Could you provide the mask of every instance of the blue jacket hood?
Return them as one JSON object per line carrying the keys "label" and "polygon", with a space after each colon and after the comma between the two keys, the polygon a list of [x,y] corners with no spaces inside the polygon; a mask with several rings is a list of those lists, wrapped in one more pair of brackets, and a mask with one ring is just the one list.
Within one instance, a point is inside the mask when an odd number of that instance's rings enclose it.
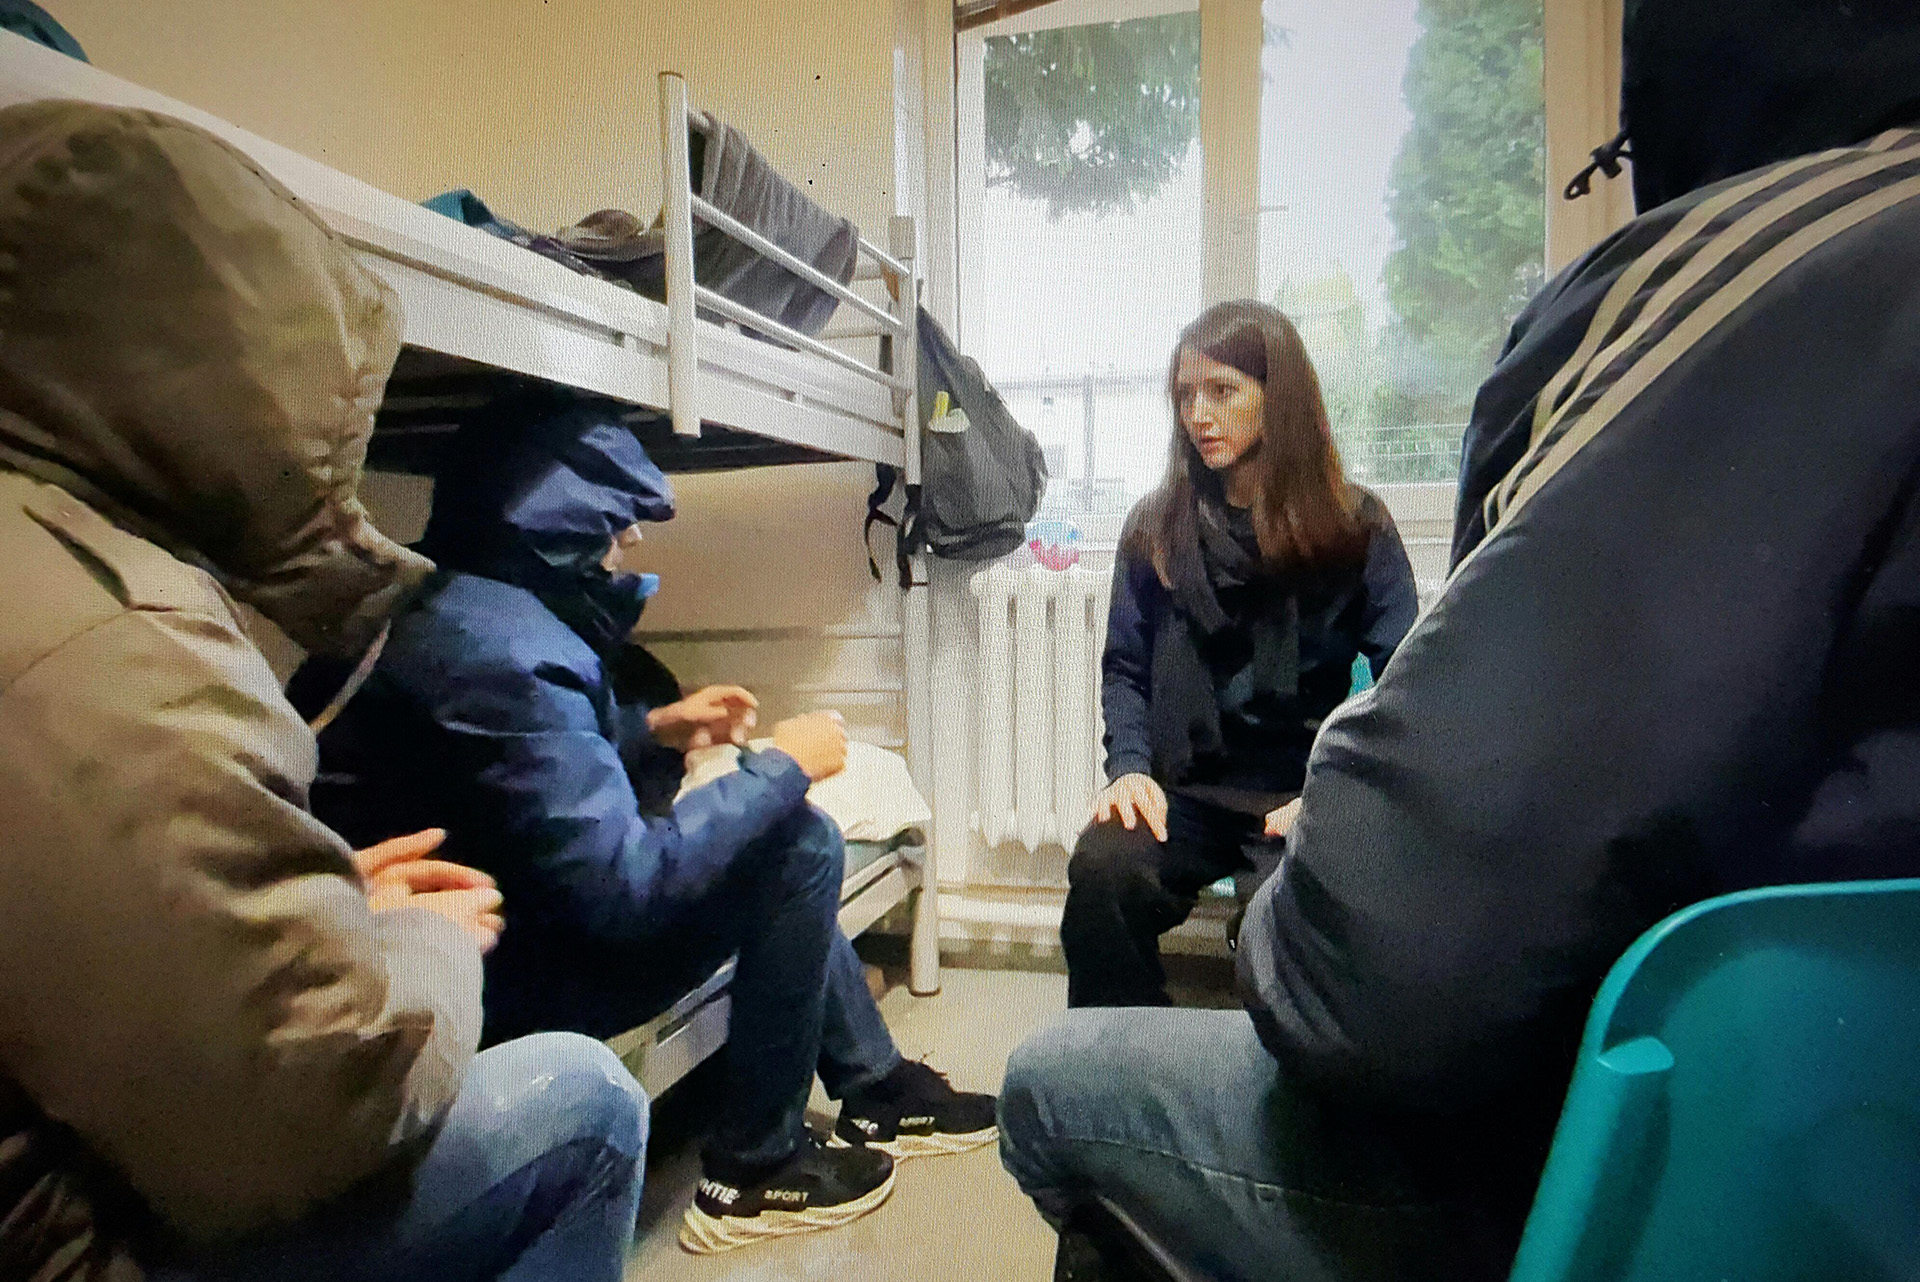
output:
{"label": "blue jacket hood", "polygon": [[1628,0],[1624,11],[1621,122],[1631,150],[1634,200],[1641,213],[1724,178],[1796,156],[1854,144],[1890,127],[1920,121],[1920,7],[1908,0]]}
{"label": "blue jacket hood", "polygon": [[675,514],[671,485],[612,408],[579,403],[563,408],[500,410],[462,428],[437,474],[432,511],[420,548],[444,569],[476,574],[515,585],[532,592],[597,650],[607,650],[625,640],[659,582],[654,575],[612,574],[601,564],[615,535],[635,523],[666,521]]}

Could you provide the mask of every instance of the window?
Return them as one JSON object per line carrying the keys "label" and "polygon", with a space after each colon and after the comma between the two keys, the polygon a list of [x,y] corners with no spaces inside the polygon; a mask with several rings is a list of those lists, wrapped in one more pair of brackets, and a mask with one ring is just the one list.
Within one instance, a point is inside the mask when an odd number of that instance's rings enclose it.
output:
{"label": "window", "polygon": [[[1055,515],[1096,517],[1120,514],[1162,474],[1171,424],[1162,383],[1176,333],[1206,304],[1205,247],[1257,256],[1232,276],[1293,317],[1316,360],[1348,470],[1362,483],[1452,482],[1473,390],[1489,369],[1512,316],[1545,276],[1543,0],[1059,0],[1012,19],[960,34],[956,47],[960,339],[1039,438],[1054,470],[1047,503]],[[1202,67],[1203,23],[1259,6],[1258,112],[1218,109],[1203,131],[1201,101],[1255,101],[1216,25]],[[1257,156],[1255,236],[1242,235],[1207,179],[1207,157]]]}
{"label": "window", "polygon": [[1158,478],[1164,467],[1168,417],[1162,385],[1167,357],[1180,328],[1202,308],[1202,160],[1199,133],[1201,14],[1188,4],[1073,3],[1069,0],[961,40],[958,56],[960,89],[961,337],[1022,423],[1040,437],[1051,471],[1047,506],[1058,513],[1119,515]]}
{"label": "window", "polygon": [[1262,59],[1259,294],[1293,318],[1314,360],[1349,474],[1362,483],[1453,482],[1458,474],[1460,441],[1475,390],[1491,368],[1513,317],[1545,278],[1543,4],[1538,0],[1263,0],[1268,36]]}

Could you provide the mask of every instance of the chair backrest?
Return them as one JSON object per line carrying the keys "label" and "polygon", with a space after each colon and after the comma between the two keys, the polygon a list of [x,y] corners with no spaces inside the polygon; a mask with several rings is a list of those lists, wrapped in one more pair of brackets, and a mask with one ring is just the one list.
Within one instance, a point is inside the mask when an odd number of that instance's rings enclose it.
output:
{"label": "chair backrest", "polygon": [[1646,933],[1614,967],[1594,1002],[1568,1098],[1510,1282],[1798,1282],[1826,1278],[1865,1282],[1920,1277],[1920,880],[1773,887],[1709,900],[1677,913]]}

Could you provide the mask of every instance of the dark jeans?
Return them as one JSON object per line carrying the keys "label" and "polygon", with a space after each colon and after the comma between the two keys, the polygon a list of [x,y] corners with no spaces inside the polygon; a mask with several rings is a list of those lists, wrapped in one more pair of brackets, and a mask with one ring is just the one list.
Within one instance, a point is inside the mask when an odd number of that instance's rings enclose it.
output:
{"label": "dark jeans", "polygon": [[1002,1162],[1049,1220],[1059,1227],[1096,1195],[1108,1199],[1182,1265],[1217,1282],[1498,1282],[1506,1276],[1518,1232],[1510,1224],[1492,1225],[1443,1167],[1436,1167],[1413,1136],[1366,1111],[1334,1106],[1289,1082],[1243,1012],[1206,1010],[1072,1010],[1028,1039],[1010,1059],[998,1105]]}
{"label": "dark jeans", "polygon": [[1231,811],[1170,790],[1168,795],[1167,842],[1159,842],[1142,822],[1130,832],[1117,822],[1089,824],[1078,840],[1068,868],[1069,885],[1060,934],[1069,971],[1069,1006],[1169,1006],[1158,938],[1187,920],[1202,889],[1229,874],[1251,883],[1276,868],[1281,844],[1264,838],[1264,817]]}
{"label": "dark jeans", "polygon": [[549,1032],[484,1050],[473,1063],[448,1116],[415,1172],[411,1195],[399,1203],[330,1206],[280,1237],[222,1261],[155,1270],[151,1282],[415,1282],[618,1282],[623,1273],[638,1211],[648,1124],[647,1099],[615,1055],[600,1043],[575,1034]]}
{"label": "dark jeans", "polygon": [[704,1149],[711,1172],[740,1173],[777,1164],[795,1151],[805,1134],[804,1111],[816,1070],[830,1094],[839,1099],[885,1078],[902,1059],[866,985],[863,966],[836,922],[845,867],[844,843],[832,819],[805,805],[738,853],[713,892],[670,915],[671,925],[651,940],[600,955],[592,977],[555,976],[556,992],[546,1008],[553,1017],[596,1036],[609,1036],[653,1019],[736,954],[729,1039],[722,1053],[724,1103]]}

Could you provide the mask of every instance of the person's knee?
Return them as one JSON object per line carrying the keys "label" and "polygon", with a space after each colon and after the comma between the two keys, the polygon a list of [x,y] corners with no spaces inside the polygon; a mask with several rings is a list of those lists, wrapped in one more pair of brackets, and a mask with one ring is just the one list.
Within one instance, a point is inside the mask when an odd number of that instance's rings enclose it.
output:
{"label": "person's knee", "polygon": [[827,896],[836,904],[845,873],[845,849],[841,832],[833,820],[812,805],[805,805],[775,831],[774,839],[782,849],[786,881],[792,890],[801,894],[811,893]]}
{"label": "person's knee", "polygon": [[1007,1061],[997,1105],[999,1131],[1003,1150],[1029,1150],[1044,1134],[1046,1129],[1042,1122],[1043,1099],[1056,1076],[1050,1069],[1058,1062],[1053,1045],[1054,1029],[1046,1028],[1032,1035],[1018,1046]]}
{"label": "person's knee", "polygon": [[649,1125],[648,1098],[617,1055],[601,1042],[573,1033],[541,1033],[496,1046],[477,1059],[465,1089],[484,1093],[484,1105],[494,1114],[501,1129],[548,1149],[577,1141],[594,1141],[640,1162],[644,1157]]}
{"label": "person's knee", "polygon": [[1090,823],[1080,835],[1068,864],[1069,888],[1084,895],[1119,896],[1132,889],[1157,885],[1157,842],[1143,824],[1131,831],[1116,823]]}
{"label": "person's knee", "polygon": [[1028,1037],[1009,1057],[997,1106],[1004,1162],[1025,1187],[1058,1176],[1046,1174],[1059,1158],[1050,1149],[1063,1132],[1063,1113],[1073,1112],[1073,1100],[1082,1093],[1087,1073],[1103,1074],[1100,1040],[1111,1011],[1071,1011]]}
{"label": "person's knee", "polygon": [[1006,1082],[1028,1089],[1090,1073],[1098,1076],[1104,1070],[1099,1058],[1111,1037],[1111,1026],[1123,1013],[1102,1010],[1086,1011],[1070,1010],[1062,1013],[1028,1037],[1009,1058],[1006,1070]]}

